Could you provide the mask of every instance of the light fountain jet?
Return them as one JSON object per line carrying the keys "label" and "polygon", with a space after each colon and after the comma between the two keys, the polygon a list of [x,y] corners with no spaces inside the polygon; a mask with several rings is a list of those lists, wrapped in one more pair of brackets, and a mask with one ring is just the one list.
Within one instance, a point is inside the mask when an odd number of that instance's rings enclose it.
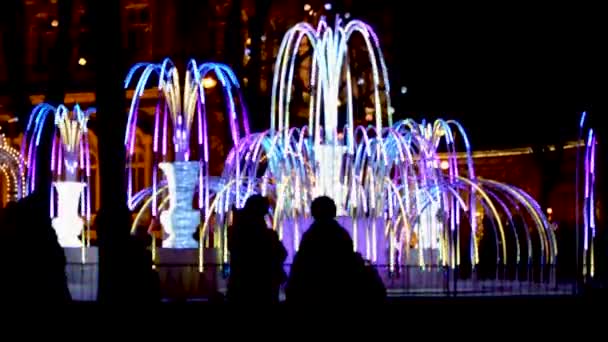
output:
{"label": "light fountain jet", "polygon": [[[158,77],[156,88],[148,91],[157,93],[157,104],[154,116],[153,148],[154,158],[152,187],[136,193],[132,190],[133,169],[127,169],[128,187],[128,203],[130,208],[134,209],[144,202],[134,222],[134,227],[138,222],[142,213],[151,207],[152,217],[156,218],[160,212],[160,221],[167,236],[161,245],[165,248],[187,249],[196,248],[200,244],[192,238],[200,222],[201,214],[207,219],[210,214],[209,205],[213,192],[209,170],[209,143],[207,121],[207,104],[206,93],[211,83],[218,84],[225,97],[232,140],[235,145],[239,143],[240,136],[249,134],[249,125],[238,80],[229,67],[218,63],[207,63],[199,64],[194,60],[190,60],[187,65],[182,93],[178,69],[169,58],[159,64],[141,63],[132,67],[125,81],[125,88],[129,86],[136,74],[140,75],[135,87],[130,109],[125,140],[129,165],[134,155],[137,124],[139,115],[140,101],[151,78]],[[192,205],[198,187],[197,211]],[[158,168],[164,172],[166,181],[159,177]],[[169,210],[161,211],[168,201]],[[237,105],[240,105],[241,121],[239,118]],[[193,154],[199,160],[192,160]]]}
{"label": "light fountain jet", "polygon": [[27,180],[26,189],[31,192],[35,190],[36,184],[36,156],[47,117],[54,116],[54,122],[50,166],[53,182],[51,186],[50,206],[52,223],[62,247],[83,247],[88,243],[85,232],[85,219],[87,229],[90,225],[91,210],[90,189],[90,156],[87,125],[90,115],[95,109],[82,110],[79,105],[75,105],[71,112],[64,104],[56,107],[44,103],[35,107],[30,116],[22,145],[22,153],[27,156]]}
{"label": "light fountain jet", "polygon": [[[586,112],[583,112],[580,120],[579,129],[579,141],[582,141],[584,145],[583,167],[584,177],[583,189],[582,224],[582,262],[580,263],[582,275],[586,281],[595,277],[596,273],[596,262],[597,226],[596,222],[597,218],[596,189],[596,148],[598,144],[596,131],[590,127]],[[579,201],[580,197],[579,180],[579,173],[580,151],[577,149],[576,184],[576,193],[577,245],[578,247],[579,229],[579,218],[580,214]]]}

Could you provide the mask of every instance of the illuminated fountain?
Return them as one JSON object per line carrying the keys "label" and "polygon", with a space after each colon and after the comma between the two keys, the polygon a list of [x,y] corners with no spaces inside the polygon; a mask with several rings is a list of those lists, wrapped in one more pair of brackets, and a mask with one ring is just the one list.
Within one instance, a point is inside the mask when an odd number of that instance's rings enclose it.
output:
{"label": "illuminated fountain", "polygon": [[[89,229],[91,213],[90,188],[90,159],[87,124],[90,114],[95,111],[92,108],[84,111],[76,104],[71,112],[64,104],[56,107],[46,104],[39,104],[31,113],[22,143],[22,152],[28,162],[26,190],[30,192],[35,190],[36,184],[37,152],[47,117],[52,116],[54,120],[50,166],[53,181],[50,190],[50,216],[61,247],[84,247],[88,242],[85,236],[85,225]],[[83,235],[81,240],[78,235]]]}
{"label": "illuminated fountain", "polygon": [[[139,64],[133,67],[126,80],[127,87],[136,74],[140,75],[134,90],[125,141],[130,164],[134,157],[140,102],[145,93],[157,103],[153,118],[153,158],[152,187],[133,192],[133,170],[128,170],[129,207],[137,212],[132,229],[138,226],[149,212],[153,223],[159,218],[169,236],[162,246],[173,248],[192,248],[197,245],[190,238],[203,217],[199,239],[199,271],[203,270],[203,246],[218,247],[218,263],[228,263],[226,231],[231,222],[230,208],[241,207],[248,196],[260,192],[272,201],[271,222],[292,257],[310,223],[310,202],[319,195],[328,195],[336,201],[341,222],[353,237],[354,248],[372,262],[396,273],[405,267],[417,270],[414,277],[429,271],[443,278],[443,270],[456,270],[464,266],[474,269],[484,260],[499,266],[495,272],[511,267],[528,269],[528,275],[514,274],[515,280],[531,280],[529,269],[541,269],[540,276],[543,281],[554,279],[553,270],[557,253],[555,235],[538,203],[520,188],[475,176],[471,144],[463,127],[457,121],[440,119],[432,122],[420,122],[410,119],[393,122],[387,71],[376,34],[366,23],[356,20],[345,23],[338,18],[331,28],[323,18],[316,28],[306,23],[298,24],[288,31],[280,47],[273,80],[270,129],[251,134],[236,78],[225,65],[211,63],[199,65],[192,60],[188,63],[182,96],[177,70],[169,59],[159,64]],[[221,178],[211,177],[209,173],[209,150],[205,85],[211,76],[218,80],[225,98],[233,146],[226,159]],[[305,48],[312,49],[307,85],[310,90],[306,126],[292,127],[295,72],[303,73],[298,54]],[[366,77],[357,75],[349,52],[359,39],[370,66]],[[357,86],[363,82],[371,86],[372,109],[357,110]],[[488,240],[495,248],[494,255],[480,254]],[[157,80],[156,89],[145,89],[150,79]],[[190,176],[177,175],[176,165],[183,165],[180,170]],[[432,283],[441,288],[445,282],[439,280]],[[363,118],[373,124],[362,126]],[[238,102],[242,116],[237,115]]]}
{"label": "illuminated fountain", "polygon": [[[390,107],[388,76],[375,34],[367,25],[359,21],[353,21],[344,26],[338,19],[335,30],[322,21],[317,29],[306,23],[299,24],[288,31],[279,49],[273,81],[271,111],[271,126],[268,131],[248,136],[228,155],[223,176],[229,186],[216,197],[218,218],[220,223],[238,195],[246,197],[255,192],[270,196],[276,203],[272,225],[277,228],[292,257],[304,230],[309,224],[309,206],[313,198],[325,194],[336,201],[339,214],[343,220],[351,220],[356,244],[360,241],[376,241],[370,234],[384,241],[384,234],[376,234],[378,229],[357,229],[358,225],[365,226],[376,225],[382,216],[382,196],[384,192],[386,168],[377,168],[378,173],[362,178],[356,177],[368,167],[367,161],[377,160],[380,155],[384,137],[365,141],[370,144],[360,149],[356,137],[367,136],[367,128],[355,127],[350,71],[347,56],[348,44],[352,35],[359,34],[365,38],[373,71],[370,81],[379,86],[374,88],[376,119],[375,126],[369,129],[379,132],[383,129],[382,117],[387,115],[390,124],[392,119],[386,108]],[[309,104],[309,125],[302,128],[290,128],[290,108],[297,52],[305,39],[313,51],[310,72],[310,87],[312,91]],[[346,106],[345,124],[339,124],[338,105],[341,100]],[[363,196],[360,187],[365,185],[375,190]],[[346,95],[340,99],[342,82],[347,84]],[[361,243],[361,248],[376,252],[376,247]],[[235,177],[237,168],[241,169],[241,177]],[[383,252],[378,255],[383,261],[387,258]]]}
{"label": "illuminated fountain", "polygon": [[[195,60],[190,60],[187,65],[184,86],[182,93],[178,70],[171,60],[165,59],[161,64],[141,63],[133,66],[125,81],[125,88],[129,86],[135,75],[140,75],[135,87],[130,109],[125,140],[129,165],[134,158],[137,123],[139,118],[140,101],[150,80],[157,80],[156,89],[148,91],[157,93],[153,132],[153,146],[152,187],[133,193],[133,169],[127,170],[128,186],[128,203],[131,210],[140,209],[133,225],[135,228],[144,212],[151,209],[151,215],[154,221],[160,215],[160,221],[167,236],[162,245],[163,247],[181,249],[196,248],[200,245],[193,237],[200,223],[201,215],[208,219],[210,212],[210,199],[214,193],[213,185],[215,181],[209,175],[209,140],[208,136],[206,91],[219,84],[224,95],[233,143],[238,144],[240,137],[249,133],[249,126],[237,78],[227,65],[215,63],[204,63],[199,65]],[[197,197],[198,209],[193,209],[195,193]],[[165,179],[159,174],[158,169],[164,171]],[[168,210],[162,211],[168,203]],[[243,113],[239,121],[239,111]]]}
{"label": "illuminated fountain", "polygon": [[2,177],[0,181],[3,185],[2,191],[5,195],[1,202],[5,205],[10,202],[18,200],[27,194],[25,183],[25,175],[24,171],[25,163],[19,151],[11,146],[3,134],[0,134],[0,173]]}
{"label": "illuminated fountain", "polygon": [[[377,265],[387,265],[390,271],[408,265],[423,269],[437,267],[457,268],[467,259],[474,269],[479,262],[479,237],[482,232],[495,237],[496,248],[495,263],[505,267],[510,262],[525,266],[533,264],[533,245],[540,248],[539,268],[554,265],[557,253],[554,233],[538,203],[522,190],[512,186],[475,176],[471,147],[465,129],[456,121],[437,120],[431,123],[418,123],[410,119],[393,123],[389,94],[390,89],[385,65],[376,35],[369,25],[356,19],[346,23],[337,18],[333,28],[322,18],[316,29],[308,23],[299,23],[287,32],[281,44],[275,67],[269,130],[244,137],[229,153],[222,178],[224,186],[217,191],[211,206],[217,227],[225,227],[230,220],[229,209],[251,194],[260,193],[269,197],[273,203],[272,223],[292,257],[298,247],[302,234],[310,223],[310,204],[315,197],[323,194],[332,197],[338,205],[339,220],[351,234],[356,250]],[[360,82],[350,64],[349,49],[355,35],[361,38],[371,66],[368,82],[372,84],[373,111],[370,126],[356,126],[363,118],[356,117],[354,87]],[[304,46],[313,50],[308,82],[311,90],[308,113],[308,126],[291,127],[294,72],[302,68],[296,64],[298,54]],[[459,228],[467,225],[470,233],[466,238]],[[524,215],[523,223],[516,222],[515,215]],[[514,238],[516,242],[513,248],[506,247]],[[529,232],[532,228],[538,233],[534,237]],[[210,224],[206,219],[204,227]]]}

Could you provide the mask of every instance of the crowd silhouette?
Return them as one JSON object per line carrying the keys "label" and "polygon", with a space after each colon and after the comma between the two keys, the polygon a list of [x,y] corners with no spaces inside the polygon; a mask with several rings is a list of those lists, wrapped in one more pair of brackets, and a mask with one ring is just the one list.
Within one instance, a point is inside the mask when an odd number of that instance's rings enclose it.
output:
{"label": "crowd silhouette", "polygon": [[[230,258],[226,296],[221,300],[229,303],[272,304],[282,302],[281,293],[287,303],[306,304],[363,302],[382,303],[386,298],[386,288],[376,269],[354,250],[351,235],[336,219],[336,205],[332,199],[324,196],[316,198],[311,205],[311,214],[314,221],[304,233],[291,265],[285,264],[288,254],[277,233],[268,226],[267,221],[270,210],[269,200],[261,195],[250,196],[242,209],[233,208],[233,223],[228,229],[228,249]],[[0,211],[0,234],[3,243],[0,249],[0,260],[3,266],[0,284],[0,302],[32,302],[69,303],[71,299],[66,273],[66,257],[53,228],[48,213],[48,200],[38,191],[16,202],[12,202]],[[121,279],[125,300],[139,302],[160,302],[161,288],[157,271],[153,270],[153,261],[150,253],[151,237],[144,226],[122,244]],[[498,247],[494,221],[483,219],[484,233],[479,242],[480,255],[479,272],[480,279],[496,278]],[[558,232],[558,241],[565,261],[574,261],[576,252],[570,241],[574,238],[574,228],[561,226]],[[520,234],[507,236],[507,248],[511,251],[518,242],[521,246],[526,227],[520,216],[514,216],[512,223]],[[521,269],[513,258],[506,260],[505,276],[510,279],[524,278],[530,267]],[[573,262],[563,262],[558,270],[560,277],[574,279],[576,270]],[[106,217],[107,222],[98,222],[99,226],[113,224],[117,217]],[[539,255],[533,253],[532,264],[538,263]],[[463,265],[470,264],[466,259],[467,253],[463,253]],[[531,275],[536,279],[542,276],[537,272]],[[126,223],[130,214],[127,210],[124,215]],[[526,248],[520,253],[528,254]],[[471,275],[459,274],[465,278]]]}
{"label": "crowd silhouette", "polygon": [[275,303],[279,301],[279,290],[286,277],[283,266],[287,253],[275,231],[268,229],[265,218],[269,210],[269,204],[267,199],[259,195],[254,195],[248,198],[243,209],[239,210],[233,209],[233,225],[229,228],[228,239],[228,247],[230,254],[230,274],[227,297],[229,302],[265,303]]}
{"label": "crowd silhouette", "polygon": [[[313,201],[310,211],[315,221],[304,234],[288,276],[285,263],[287,252],[275,231],[268,227],[266,219],[269,212],[269,200],[263,196],[253,195],[247,199],[245,206],[241,209],[233,209],[233,222],[228,231],[228,246],[230,258],[230,268],[226,299],[227,303],[270,304],[279,303],[283,287],[287,303],[307,303],[382,302],[387,294],[383,283],[375,269],[353,250],[353,242],[349,234],[336,220],[336,206],[332,199],[321,196]],[[0,211],[0,223],[3,245],[0,251],[4,275],[0,290],[1,301],[68,303],[71,299],[66,273],[66,258],[49,218],[47,200],[39,193],[34,193],[16,202],[10,203]],[[158,302],[160,298],[158,275],[152,269],[149,235],[141,233],[130,237],[125,246],[126,254],[124,279],[128,285],[126,300],[140,302]]]}
{"label": "crowd silhouette", "polygon": [[234,210],[234,223],[229,230],[230,274],[228,289],[228,301],[235,303],[279,303],[280,286],[286,281],[285,294],[287,303],[311,304],[318,303],[338,303],[364,301],[369,302],[382,302],[387,294],[382,281],[374,268],[366,264],[359,253],[354,252],[353,242],[349,234],[336,220],[336,205],[330,197],[319,197],[312,202],[311,211],[314,221],[303,237],[288,277],[284,271],[284,264],[287,254],[275,231],[268,228],[265,219],[269,209],[268,199],[255,194],[248,199],[243,210]]}

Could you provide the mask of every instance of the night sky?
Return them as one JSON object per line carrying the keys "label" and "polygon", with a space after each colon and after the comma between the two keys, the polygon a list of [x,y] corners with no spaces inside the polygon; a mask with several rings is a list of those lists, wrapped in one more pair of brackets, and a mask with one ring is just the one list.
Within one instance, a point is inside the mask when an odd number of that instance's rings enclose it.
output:
{"label": "night sky", "polygon": [[574,139],[580,113],[598,106],[600,88],[599,81],[606,82],[606,74],[599,67],[599,60],[608,61],[599,44],[608,42],[606,24],[599,21],[599,9],[581,6],[551,5],[518,5],[510,1],[507,8],[494,4],[486,7],[434,4],[423,7],[405,5],[392,24],[396,43],[392,49],[396,57],[389,67],[393,76],[393,88],[398,96],[401,85],[407,86],[407,95],[395,97],[397,107],[411,116],[433,118],[438,117],[459,119],[465,124],[476,147],[495,147],[558,142],[560,137]]}

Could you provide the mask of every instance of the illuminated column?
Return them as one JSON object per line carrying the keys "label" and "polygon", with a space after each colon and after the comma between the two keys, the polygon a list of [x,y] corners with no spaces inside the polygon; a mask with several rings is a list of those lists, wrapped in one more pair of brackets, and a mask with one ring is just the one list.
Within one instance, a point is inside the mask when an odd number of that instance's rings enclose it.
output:
{"label": "illuminated column", "polygon": [[168,236],[162,243],[162,248],[175,248],[179,249],[194,248],[198,248],[198,242],[192,237],[200,223],[200,212],[197,210],[193,210],[192,206],[195,188],[198,182],[199,172],[199,162],[185,162],[181,161],[170,163],[160,163],[159,166],[166,175],[168,184],[170,205],[169,209],[161,213],[160,220],[165,232]]}
{"label": "illuminated column", "polygon": [[78,236],[83,230],[84,224],[83,219],[79,216],[78,209],[81,194],[86,184],[81,182],[69,181],[63,182],[55,182],[53,183],[57,193],[57,216],[52,219],[52,225],[56,232],[59,243],[62,247],[80,247],[82,244]]}
{"label": "illuminated column", "polygon": [[340,145],[316,145],[315,156],[318,164],[317,171],[317,183],[314,192],[315,197],[324,195],[332,198],[336,203],[338,212],[338,216],[344,215],[344,207],[343,202],[344,186],[340,181],[340,175],[342,167],[343,157],[347,147]]}

